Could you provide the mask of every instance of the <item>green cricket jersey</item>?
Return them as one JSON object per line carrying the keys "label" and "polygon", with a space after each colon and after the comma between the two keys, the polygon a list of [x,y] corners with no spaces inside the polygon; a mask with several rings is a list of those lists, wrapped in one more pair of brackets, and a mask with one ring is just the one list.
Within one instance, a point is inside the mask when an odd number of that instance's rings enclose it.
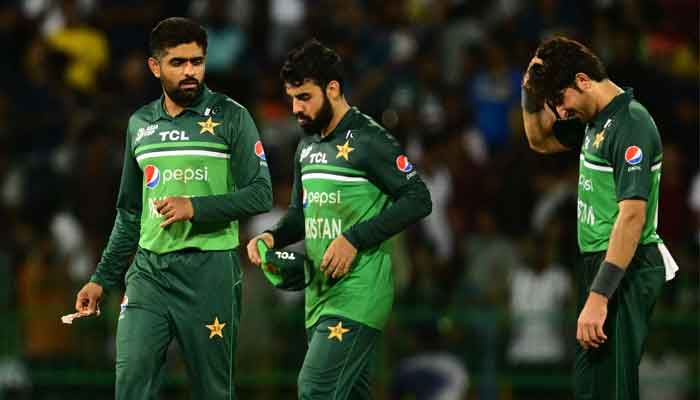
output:
{"label": "green cricket jersey", "polygon": [[659,189],[662,160],[662,147],[659,132],[652,118],[646,109],[634,99],[632,89],[628,90],[617,96],[592,120],[586,126],[580,157],[580,169],[578,187],[577,227],[579,247],[582,252],[595,252],[607,249],[611,233],[619,211],[618,202],[627,199],[643,199],[647,201],[646,220],[640,238],[640,245],[662,242],[657,232]]}
{"label": "green cricket jersey", "polygon": [[[127,130],[123,169],[117,204],[117,215],[112,233],[92,280],[108,287],[116,285],[127,266],[128,257],[135,252],[137,246],[159,254],[190,248],[202,250],[229,250],[238,246],[238,219],[270,210],[272,201],[270,179],[264,151],[254,122],[245,108],[226,96],[212,91],[204,87],[199,97],[179,115],[171,118],[163,108],[163,97],[141,108],[130,117]],[[155,210],[154,201],[170,196],[191,196],[195,217],[190,221],[179,221],[163,229],[159,226],[165,219]]]}
{"label": "green cricket jersey", "polygon": [[324,315],[342,316],[381,330],[391,310],[393,299],[393,285],[390,238],[421,218],[429,214],[432,206],[428,190],[394,138],[373,120],[352,107],[332,132],[322,139],[319,135],[305,137],[300,141],[295,156],[293,192],[288,212],[271,232],[277,249],[305,238],[306,253],[317,269],[329,244],[342,233],[359,251],[349,273],[339,279],[327,278],[318,272],[306,290],[306,328],[311,327]]}

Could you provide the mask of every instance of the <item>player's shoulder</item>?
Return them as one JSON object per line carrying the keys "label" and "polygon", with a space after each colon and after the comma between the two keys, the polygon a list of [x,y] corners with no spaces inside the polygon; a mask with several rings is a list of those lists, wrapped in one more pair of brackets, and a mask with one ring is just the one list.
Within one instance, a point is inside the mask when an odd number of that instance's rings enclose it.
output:
{"label": "player's shoulder", "polygon": [[210,91],[210,95],[211,97],[208,103],[212,113],[222,113],[226,114],[230,116],[235,116],[241,114],[249,113],[246,107],[241,104],[227,95],[219,92]]}
{"label": "player's shoulder", "polygon": [[379,146],[388,145],[393,146],[398,145],[398,142],[394,136],[385,128],[377,122],[370,116],[363,113],[355,109],[354,121],[349,130],[345,134],[350,139],[354,139],[359,142],[357,143],[374,146]]}
{"label": "player's shoulder", "polygon": [[639,102],[633,99],[621,110],[617,113],[616,117],[621,122],[618,126],[618,135],[621,139],[625,138],[646,139],[653,141],[659,140],[659,134],[657,126],[653,118],[647,109]]}
{"label": "player's shoulder", "polygon": [[134,131],[152,125],[157,118],[157,107],[160,107],[160,103],[161,99],[159,98],[142,106],[131,114],[128,121],[128,131]]}
{"label": "player's shoulder", "polygon": [[152,121],[155,119],[157,112],[157,107],[160,106],[161,99],[159,98],[145,104],[132,113],[129,120],[130,122],[147,121]]}

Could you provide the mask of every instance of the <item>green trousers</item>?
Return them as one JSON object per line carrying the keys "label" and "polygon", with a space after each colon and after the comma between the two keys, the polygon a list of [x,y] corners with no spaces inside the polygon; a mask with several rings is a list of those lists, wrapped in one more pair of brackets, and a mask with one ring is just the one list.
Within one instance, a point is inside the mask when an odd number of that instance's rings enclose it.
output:
{"label": "green trousers", "polygon": [[[639,246],[619,286],[609,301],[607,317],[603,329],[608,339],[600,348],[586,350],[577,345],[574,373],[574,391],[576,400],[639,400],[639,366],[648,332],[648,324],[653,308],[665,282],[665,272],[663,259],[657,245]],[[588,296],[590,286],[605,256],[605,252],[583,254],[582,259],[578,306],[579,315]]]}
{"label": "green trousers", "polygon": [[159,255],[140,248],[126,276],[126,293],[122,304],[118,323],[116,343],[116,400],[136,400],[157,399],[167,349],[174,338],[177,342],[185,361],[193,399],[222,400],[234,400],[233,376],[234,354],[240,315],[241,289],[241,273],[237,251],[212,251],[186,250]]}
{"label": "green trousers", "polygon": [[298,395],[300,400],[322,400],[371,399],[370,374],[370,366],[378,340],[380,336],[380,331],[355,321],[341,317],[330,316],[321,318],[313,327],[308,329],[308,349],[298,379]]}

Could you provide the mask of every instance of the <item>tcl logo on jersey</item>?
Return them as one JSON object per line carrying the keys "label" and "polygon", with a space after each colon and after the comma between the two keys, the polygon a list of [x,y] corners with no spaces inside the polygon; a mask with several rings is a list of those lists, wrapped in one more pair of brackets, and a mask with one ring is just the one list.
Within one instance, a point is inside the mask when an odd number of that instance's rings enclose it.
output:
{"label": "tcl logo on jersey", "polygon": [[642,149],[637,146],[632,145],[628,147],[625,152],[625,161],[630,165],[636,165],[642,162],[643,156]]}
{"label": "tcl logo on jersey", "polygon": [[158,135],[160,135],[162,141],[187,141],[191,139],[184,130],[170,130],[172,131],[159,132]]}
{"label": "tcl logo on jersey", "polygon": [[186,183],[193,181],[208,181],[208,167],[201,168],[171,169],[165,169],[161,172],[155,165],[147,165],[144,169],[144,178],[146,187],[153,189],[159,184],[162,179],[164,182],[177,181],[187,184]]}
{"label": "tcl logo on jersey", "polygon": [[150,189],[155,188],[159,184],[161,177],[159,169],[153,165],[147,165],[144,169],[144,178],[146,187]]}
{"label": "tcl logo on jersey", "polygon": [[327,164],[326,154],[323,152],[315,152],[317,153],[310,154],[309,157],[309,163],[312,164]]}
{"label": "tcl logo on jersey", "polygon": [[266,160],[266,157],[262,143],[259,139],[255,144],[254,146],[254,150],[257,157],[264,161]]}
{"label": "tcl logo on jersey", "polygon": [[402,172],[407,173],[412,171],[413,170],[413,166],[405,155],[400,155],[396,158],[395,162],[398,169]]}
{"label": "tcl logo on jersey", "polygon": [[295,254],[291,252],[281,251],[276,251],[275,253],[276,257],[277,257],[284,260],[295,260]]}

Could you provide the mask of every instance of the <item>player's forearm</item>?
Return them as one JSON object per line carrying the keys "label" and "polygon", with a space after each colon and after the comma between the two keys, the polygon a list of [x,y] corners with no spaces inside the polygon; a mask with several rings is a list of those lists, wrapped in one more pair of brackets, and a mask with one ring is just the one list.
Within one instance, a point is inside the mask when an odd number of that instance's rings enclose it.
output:
{"label": "player's forearm", "polygon": [[273,236],[275,248],[281,248],[301,240],[304,239],[304,235],[305,231],[303,210],[300,207],[290,206],[285,215],[274,228],[268,231]]}
{"label": "player's forearm", "polygon": [[201,222],[205,223],[210,222],[233,221],[263,213],[269,211],[272,207],[272,193],[270,181],[262,176],[258,176],[250,184],[233,192],[219,195],[201,196],[194,197],[191,199],[194,212],[193,222]]}
{"label": "player's forearm", "polygon": [[398,193],[393,204],[373,218],[355,225],[343,233],[358,251],[373,247],[397,234],[429,214],[432,210],[432,202],[429,191],[422,181],[417,180],[414,184],[405,187],[402,192]]}
{"label": "player's forearm", "polygon": [[553,114],[545,108],[541,110],[533,113],[523,110],[522,113],[524,128],[528,143],[531,149],[540,153],[554,153],[569,150],[560,143],[555,135],[554,125],[555,121]]}
{"label": "player's forearm", "polygon": [[135,253],[138,245],[140,233],[140,212],[136,211],[128,211],[124,209],[118,209],[113,228],[110,237],[99,262],[97,268],[90,281],[95,282],[106,288],[117,286],[122,279],[123,274],[128,267],[129,258]]}
{"label": "player's forearm", "polygon": [[621,212],[618,216],[614,225],[612,231],[605,260],[624,270],[626,270],[636,251],[641,235],[645,220],[645,213],[625,213]]}

